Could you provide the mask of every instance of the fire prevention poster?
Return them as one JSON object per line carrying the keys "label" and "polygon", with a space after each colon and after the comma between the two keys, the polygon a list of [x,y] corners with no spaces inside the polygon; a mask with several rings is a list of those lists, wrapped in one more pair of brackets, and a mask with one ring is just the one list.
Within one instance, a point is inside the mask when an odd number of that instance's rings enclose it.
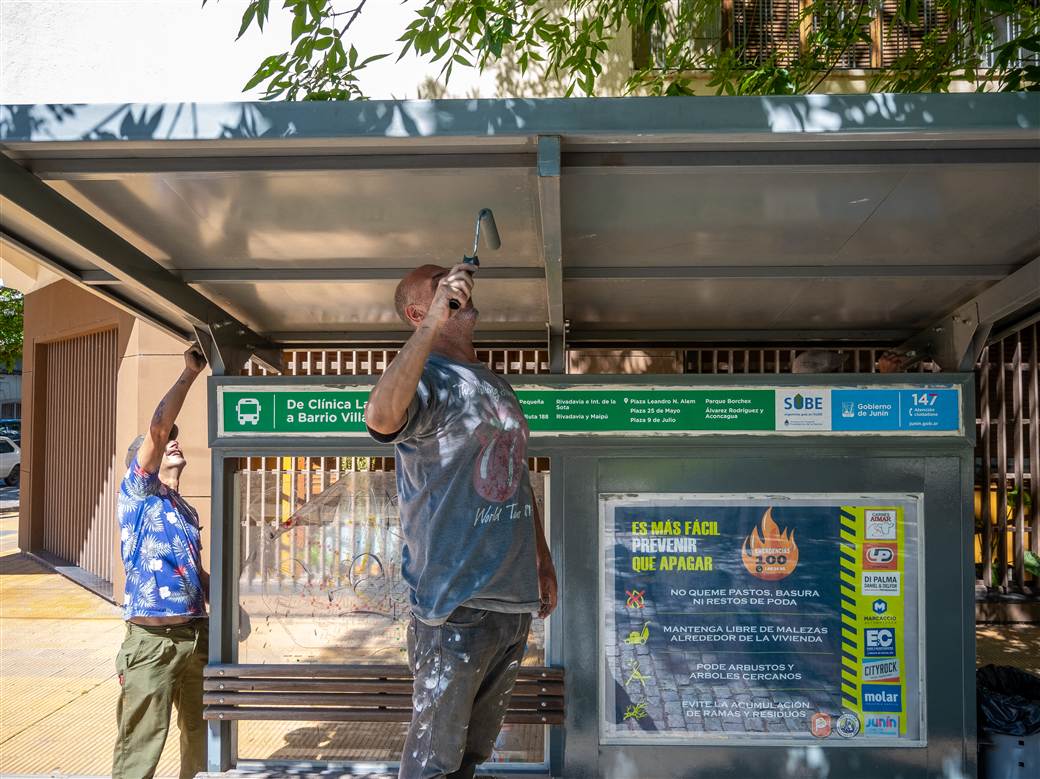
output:
{"label": "fire prevention poster", "polygon": [[749,742],[882,743],[911,746],[922,743],[918,577],[919,496],[902,494],[722,495],[688,494],[600,495],[602,559],[601,625],[605,654],[601,677],[601,739],[603,743]]}

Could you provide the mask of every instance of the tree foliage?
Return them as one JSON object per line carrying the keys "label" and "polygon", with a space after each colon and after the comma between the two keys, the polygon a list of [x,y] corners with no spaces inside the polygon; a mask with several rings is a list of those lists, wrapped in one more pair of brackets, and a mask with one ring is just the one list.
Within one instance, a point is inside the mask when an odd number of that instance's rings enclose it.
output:
{"label": "tree foliage", "polygon": [[[966,81],[977,89],[1040,90],[1040,2],[1028,0],[807,0],[777,29],[774,16],[767,35],[777,43],[763,46],[761,33],[737,35],[731,19],[721,18],[722,0],[412,0],[415,16],[398,37],[399,51],[361,54],[350,39],[352,26],[365,11],[369,0],[282,0],[291,13],[291,48],[265,58],[244,89],[262,85],[265,99],[348,99],[364,97],[357,74],[372,62],[396,53],[399,59],[411,51],[441,66],[440,81],[446,85],[456,67],[486,68],[507,63],[535,83],[557,82],[564,94],[596,95],[618,41],[632,36],[633,61],[621,92],[660,95],[693,94],[699,74],[716,94],[803,94],[815,91],[836,70],[848,66],[851,53],[874,44],[884,17],[886,39],[902,36],[911,41],[886,63],[870,62],[871,89],[896,92],[946,91],[955,80]],[[243,14],[239,37],[255,25],[262,31],[270,20],[270,0],[250,0]],[[752,18],[764,1],[738,3],[733,4]]]}
{"label": "tree foliage", "polygon": [[23,296],[16,290],[5,287],[0,287],[0,365],[9,372],[21,358],[22,354],[24,336],[23,331]]}

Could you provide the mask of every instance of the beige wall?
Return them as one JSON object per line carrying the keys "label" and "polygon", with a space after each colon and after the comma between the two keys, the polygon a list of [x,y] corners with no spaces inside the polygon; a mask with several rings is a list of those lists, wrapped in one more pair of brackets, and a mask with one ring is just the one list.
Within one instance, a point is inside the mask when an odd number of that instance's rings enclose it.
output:
{"label": "beige wall", "polygon": [[[33,473],[42,472],[45,457],[75,456],[43,451],[44,429],[49,425],[60,425],[62,420],[46,419],[42,413],[45,382],[43,354],[47,343],[107,329],[116,329],[119,355],[115,468],[122,471],[126,448],[136,435],[145,430],[156,405],[182,371],[184,344],[149,324],[142,322],[76,285],[61,280],[29,294],[25,297],[23,379],[23,460],[21,468],[21,496],[18,544],[23,551],[39,550],[42,542],[42,486],[34,488]],[[182,477],[181,494],[198,509],[203,528],[203,544],[208,548],[210,517],[210,462],[207,441],[205,373],[193,385],[178,421],[181,432],[181,444],[189,464]],[[116,575],[112,586],[116,601],[121,603],[123,586],[117,536],[112,541]]]}

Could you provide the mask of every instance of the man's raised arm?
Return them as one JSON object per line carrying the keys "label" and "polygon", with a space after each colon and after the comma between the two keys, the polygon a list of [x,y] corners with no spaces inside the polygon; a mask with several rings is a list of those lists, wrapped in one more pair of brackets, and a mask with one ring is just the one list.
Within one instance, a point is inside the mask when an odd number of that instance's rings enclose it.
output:
{"label": "man's raised arm", "polygon": [[413,304],[406,306],[405,312],[415,331],[382,375],[373,389],[365,410],[365,423],[374,432],[385,435],[397,433],[407,423],[407,411],[414,397],[426,362],[435,344],[440,328],[451,316],[450,301],[454,299],[464,305],[471,295],[473,266],[459,264],[440,280],[428,310],[422,306]]}
{"label": "man's raised arm", "polygon": [[184,353],[185,367],[181,375],[159,403],[152,416],[147,433],[137,455],[138,463],[143,470],[149,473],[156,473],[159,469],[170,434],[190,387],[206,364],[205,357],[197,346],[193,345]]}

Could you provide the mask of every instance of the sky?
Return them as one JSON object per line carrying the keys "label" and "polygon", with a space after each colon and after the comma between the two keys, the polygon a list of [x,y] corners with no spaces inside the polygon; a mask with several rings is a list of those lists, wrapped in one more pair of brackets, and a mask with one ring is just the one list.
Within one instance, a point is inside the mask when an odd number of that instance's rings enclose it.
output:
{"label": "sky", "polygon": [[[255,27],[235,42],[246,0],[212,0],[203,8],[200,0],[0,0],[0,103],[108,102],[214,102],[259,99],[260,89],[244,94],[241,89],[265,56],[288,49],[290,15],[277,0],[271,1],[271,20],[262,35]],[[422,3],[417,0],[369,0],[351,36],[362,56],[386,52],[396,54],[362,70],[362,88],[370,98],[416,98],[425,78],[438,74],[440,66],[427,63],[412,55],[396,63],[397,39]],[[494,96],[494,77],[458,67],[449,86],[448,97]],[[355,0],[337,0],[337,7],[352,8]]]}

